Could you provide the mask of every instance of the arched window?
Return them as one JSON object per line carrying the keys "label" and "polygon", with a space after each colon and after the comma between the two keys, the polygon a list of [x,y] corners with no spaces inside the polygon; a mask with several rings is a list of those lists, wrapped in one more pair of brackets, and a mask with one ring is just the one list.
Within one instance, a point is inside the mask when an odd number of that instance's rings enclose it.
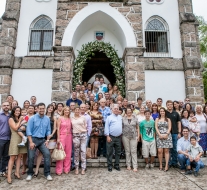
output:
{"label": "arched window", "polygon": [[52,50],[53,42],[53,29],[52,20],[49,18],[45,16],[42,16],[38,18],[32,23],[30,30],[30,39],[29,48],[30,54],[35,54],[31,52],[49,52]]}
{"label": "arched window", "polygon": [[147,21],[145,29],[145,39],[146,55],[149,56],[169,56],[170,53],[169,48],[169,41],[168,37],[169,35],[169,31],[167,23],[161,18],[157,16],[154,16]]}

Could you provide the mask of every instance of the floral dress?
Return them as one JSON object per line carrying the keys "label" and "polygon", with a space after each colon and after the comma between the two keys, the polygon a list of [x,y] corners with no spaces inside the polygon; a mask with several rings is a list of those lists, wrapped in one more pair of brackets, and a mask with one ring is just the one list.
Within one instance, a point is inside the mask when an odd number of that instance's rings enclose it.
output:
{"label": "floral dress", "polygon": [[[172,148],[173,146],[172,142],[172,138],[171,134],[169,134],[167,139],[160,139],[158,133],[156,136],[157,148]],[[165,122],[161,121],[158,121],[158,129],[161,135],[162,134],[167,134],[168,130],[168,122],[164,121]]]}
{"label": "floral dress", "polygon": [[[90,111],[88,114],[91,116],[92,125],[92,129],[91,136],[94,136],[94,133],[97,132],[99,133],[99,136],[104,136],[104,129],[102,121],[103,117],[101,112],[97,112],[96,114]],[[98,120],[95,122],[93,122],[93,120]]]}

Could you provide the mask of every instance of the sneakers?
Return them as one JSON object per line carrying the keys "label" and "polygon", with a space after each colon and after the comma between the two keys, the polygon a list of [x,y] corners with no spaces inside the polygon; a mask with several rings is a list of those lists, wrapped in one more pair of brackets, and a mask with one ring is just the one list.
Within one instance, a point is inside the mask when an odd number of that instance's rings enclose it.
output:
{"label": "sneakers", "polygon": [[49,174],[46,178],[48,181],[52,181],[53,179]]}
{"label": "sneakers", "polygon": [[185,175],[191,175],[192,173],[192,171],[191,170],[187,170],[185,173]]}
{"label": "sneakers", "polygon": [[146,164],[145,168],[148,169],[149,169],[149,164]]}
{"label": "sneakers", "polygon": [[24,147],[25,145],[25,143],[23,141],[16,146],[20,147]]}
{"label": "sneakers", "polygon": [[26,179],[26,181],[31,181],[32,177],[31,175],[28,175]]}
{"label": "sneakers", "polygon": [[22,140],[25,144],[27,141],[27,137],[25,136],[23,136],[23,140]]}
{"label": "sneakers", "polygon": [[150,163],[150,168],[154,168],[154,163],[152,163],[151,165]]}

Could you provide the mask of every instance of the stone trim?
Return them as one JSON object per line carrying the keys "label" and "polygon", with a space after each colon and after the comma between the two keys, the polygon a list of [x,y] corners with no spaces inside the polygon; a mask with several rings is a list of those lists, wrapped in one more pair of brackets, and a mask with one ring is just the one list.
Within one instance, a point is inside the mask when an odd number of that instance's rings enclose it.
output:
{"label": "stone trim", "polygon": [[138,47],[143,47],[143,42],[142,25],[142,13],[141,0],[133,0],[135,1],[131,1],[123,3],[110,3],[109,5],[114,8],[118,10],[126,19],[133,29],[136,38],[137,46]]}
{"label": "stone trim", "polygon": [[200,53],[199,41],[198,36],[198,24],[195,15],[193,14],[192,7],[192,1],[190,0],[178,0],[178,5],[180,17],[180,25],[181,39],[183,54],[184,71],[185,75],[186,90],[186,94],[190,99],[193,104],[203,104],[204,102],[204,95],[203,86],[202,75],[201,71],[203,67],[201,58]]}
{"label": "stone trim", "polygon": [[1,99],[0,102],[4,101],[9,93],[10,93],[10,89],[12,81],[12,70],[14,62],[14,53],[16,48],[17,32],[20,13],[21,4],[21,0],[7,0],[6,5],[6,9],[2,17],[1,21],[0,42],[0,95]]}

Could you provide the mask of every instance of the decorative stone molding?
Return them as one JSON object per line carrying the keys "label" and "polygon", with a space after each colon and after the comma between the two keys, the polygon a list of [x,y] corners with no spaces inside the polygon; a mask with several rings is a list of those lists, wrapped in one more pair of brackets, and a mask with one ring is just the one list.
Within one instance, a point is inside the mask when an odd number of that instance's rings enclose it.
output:
{"label": "decorative stone molding", "polygon": [[72,2],[68,0],[60,0],[58,1],[57,10],[56,28],[55,39],[55,45],[57,46],[61,46],[63,37],[65,30],[69,23],[76,14],[77,13],[82,9],[87,6],[88,6],[88,3],[82,2]]}
{"label": "decorative stone molding", "polygon": [[69,98],[72,88],[72,78],[73,62],[75,58],[74,52],[73,51],[73,47],[65,46],[55,46],[54,48],[53,46],[54,56],[53,69],[52,88],[52,101],[62,102],[65,103],[65,100]]}
{"label": "decorative stone molding", "polygon": [[129,23],[133,29],[134,33],[136,37],[137,47],[143,47],[143,42],[142,25],[142,13],[141,0],[137,0],[135,1],[129,1],[125,3],[112,3],[108,4],[112,7],[113,7],[119,11],[126,19]]}
{"label": "decorative stone molding", "polygon": [[203,104],[204,102],[204,94],[203,89],[202,72],[201,74],[202,67],[202,63],[200,55],[200,51],[198,35],[198,26],[197,21],[192,11],[192,1],[190,0],[178,0],[179,11],[180,15],[180,21],[181,39],[183,54],[183,59],[185,74],[186,90],[186,94],[190,99],[193,104]]}
{"label": "decorative stone molding", "polygon": [[14,52],[16,48],[17,31],[20,12],[21,2],[21,0],[7,0],[5,12],[4,13],[1,20],[0,37],[0,95],[1,99],[0,102],[5,100],[5,99],[10,92],[10,88],[12,80],[12,70],[14,62]]}
{"label": "decorative stone molding", "polygon": [[139,56],[141,56],[143,55],[142,48],[126,48],[123,55],[123,59],[125,62],[125,74],[126,80],[125,78],[126,84],[126,97],[127,97],[129,101],[135,101],[138,97],[142,97],[144,101],[145,99],[145,75],[144,70],[145,72],[145,67],[144,62],[140,61]]}

